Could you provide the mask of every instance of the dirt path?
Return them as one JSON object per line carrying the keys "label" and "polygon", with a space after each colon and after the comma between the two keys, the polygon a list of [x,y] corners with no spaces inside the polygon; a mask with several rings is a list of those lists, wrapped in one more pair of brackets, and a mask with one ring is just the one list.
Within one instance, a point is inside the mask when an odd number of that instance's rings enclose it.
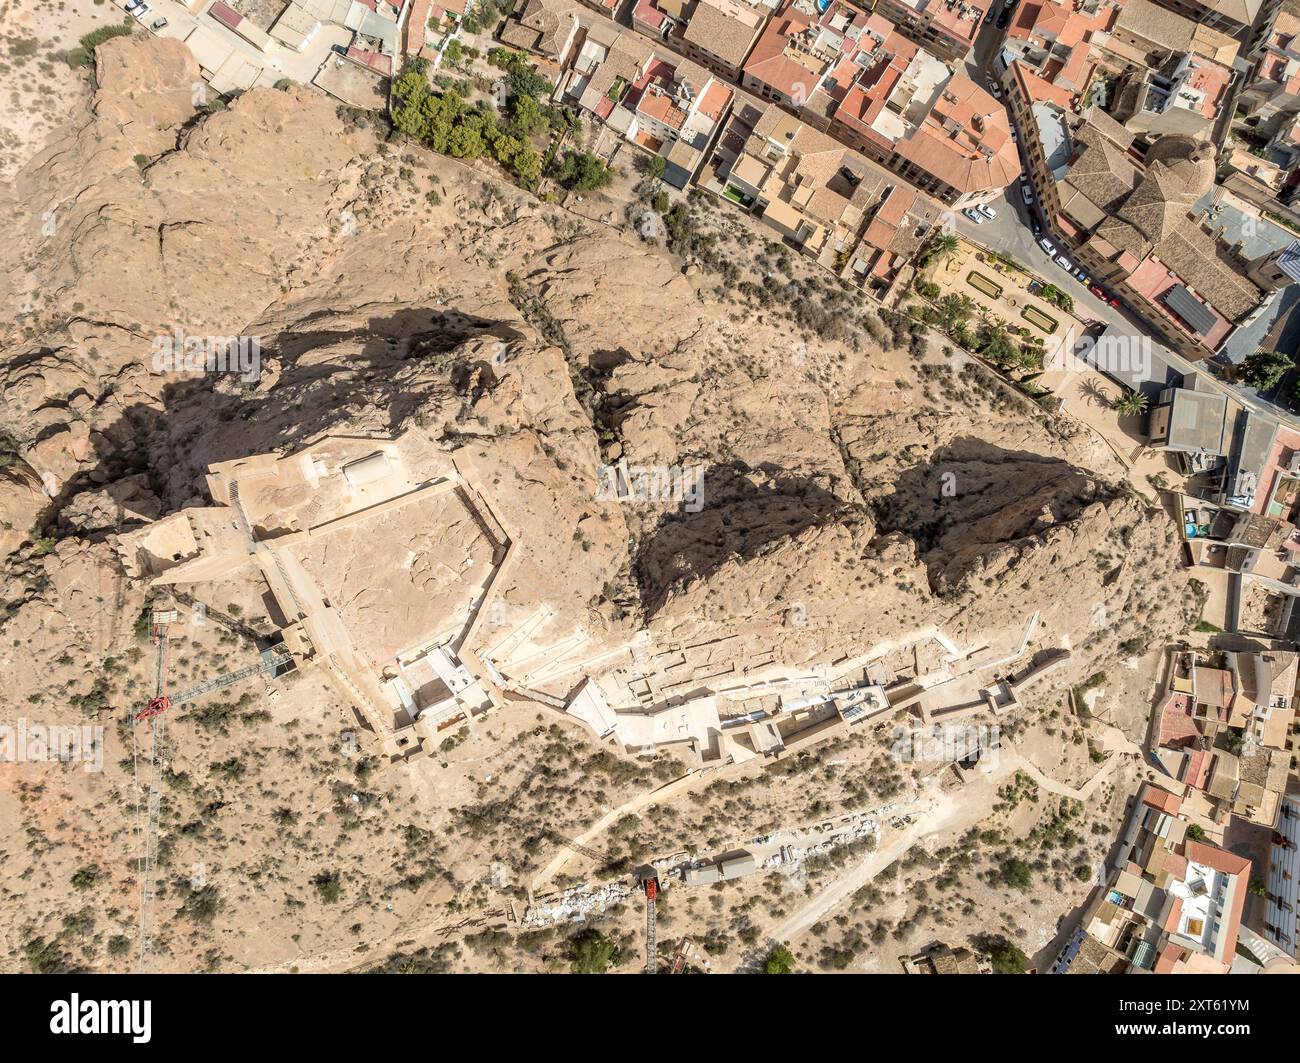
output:
{"label": "dirt path", "polygon": [[[670,799],[690,790],[706,781],[710,782],[716,779],[719,768],[706,768],[674,780],[654,790],[639,795],[604,814],[585,831],[572,840],[581,845],[590,845],[624,816],[661,801]],[[534,878],[529,888],[530,894],[538,892],[558,874],[576,854],[576,850],[564,845],[560,850]]]}
{"label": "dirt path", "polygon": [[936,796],[915,822],[887,840],[885,844],[820,891],[772,930],[770,940],[777,942],[791,941],[809,929],[922,840],[938,834],[963,831],[987,818],[998,798],[997,790],[1000,783],[1016,771],[1023,771],[1048,793],[1085,801],[1109,778],[1123,761],[1122,752],[1138,751],[1136,746],[1124,740],[1127,746],[1112,753],[1100,770],[1081,787],[1075,788],[1047,776],[1019,753],[1005,746],[1000,750],[997,768],[989,775],[973,775],[960,789]]}

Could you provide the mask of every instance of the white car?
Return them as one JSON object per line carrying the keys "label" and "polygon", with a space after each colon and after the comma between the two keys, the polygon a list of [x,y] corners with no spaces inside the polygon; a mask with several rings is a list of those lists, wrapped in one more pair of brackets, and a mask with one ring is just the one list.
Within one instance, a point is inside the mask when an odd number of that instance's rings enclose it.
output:
{"label": "white car", "polygon": [[996,219],[997,215],[995,210],[986,204],[981,204],[975,209],[986,218],[990,220]]}
{"label": "white car", "polygon": [[1032,205],[1034,201],[1033,193],[1027,184],[1022,184],[1021,188],[1023,201],[1026,206]]}
{"label": "white car", "polygon": [[129,12],[133,17],[143,23],[151,11],[151,9],[148,3],[141,3]]}
{"label": "white car", "polygon": [[1072,264],[1064,254],[1057,256],[1055,260],[1059,266],[1068,272],[1072,273],[1074,268]]}
{"label": "white car", "polygon": [[1045,236],[1039,239],[1039,244],[1048,255],[1054,255],[1056,250],[1052,242]]}
{"label": "white car", "polygon": [[979,212],[972,208],[966,208],[962,211],[963,215],[976,224],[982,224],[985,220],[984,216]]}

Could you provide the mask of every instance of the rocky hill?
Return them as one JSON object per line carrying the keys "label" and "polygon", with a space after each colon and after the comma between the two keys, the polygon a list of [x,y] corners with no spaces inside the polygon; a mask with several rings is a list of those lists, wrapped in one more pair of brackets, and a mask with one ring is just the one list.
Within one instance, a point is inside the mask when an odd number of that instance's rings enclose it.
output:
{"label": "rocky hill", "polygon": [[[114,731],[148,685],[133,632],[145,591],[122,578],[111,548],[117,531],[203,499],[202,469],[214,461],[292,448],[328,432],[383,435],[418,430],[471,463],[506,518],[526,532],[515,580],[543,590],[558,612],[611,635],[647,626],[669,638],[777,632],[790,662],[832,658],[930,624],[963,639],[1021,630],[1028,613],[1042,611],[1044,637],[1081,649],[1070,675],[1094,672],[1127,638],[1160,639],[1181,629],[1184,596],[1168,519],[1125,485],[1123,466],[1084,428],[1046,415],[975,364],[886,315],[706,200],[692,205],[692,220],[737,267],[738,283],[639,238],[610,202],[592,219],[540,201],[489,174],[396,142],[309,90],[253,90],[223,109],[195,111],[190,92],[199,70],[180,42],[122,39],[100,47],[97,85],[87,111],[16,177],[18,203],[49,203],[56,224],[37,230],[21,212],[1,220],[2,283],[13,307],[0,366],[5,463],[0,473],[0,547],[7,565],[0,645],[8,717],[79,708]],[[261,378],[156,372],[155,337],[185,334],[259,338]],[[701,505],[621,504],[599,497],[600,466],[623,458],[634,465],[702,468]],[[7,925],[33,929],[40,913],[77,907],[65,883],[87,839],[64,835],[38,851],[44,877],[22,898],[6,890]],[[111,748],[105,775],[78,781],[78,800],[105,803],[102,841],[115,838],[114,876],[130,879],[123,749]],[[22,791],[23,816],[2,815],[9,866],[33,862],[14,825],[47,800]],[[311,805],[310,766],[292,761],[288,768]],[[216,933],[216,951],[233,955],[234,925]],[[6,764],[8,805],[25,784]],[[209,735],[216,765],[226,738]],[[249,838],[254,855],[276,841]]]}

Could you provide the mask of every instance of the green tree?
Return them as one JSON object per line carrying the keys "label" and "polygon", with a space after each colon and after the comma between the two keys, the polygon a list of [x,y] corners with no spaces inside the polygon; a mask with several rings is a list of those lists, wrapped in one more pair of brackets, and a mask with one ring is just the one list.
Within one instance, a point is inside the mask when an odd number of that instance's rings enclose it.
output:
{"label": "green tree", "polygon": [[645,164],[645,171],[648,176],[657,180],[662,178],[666,170],[666,160],[663,156],[655,155],[649,158]]}
{"label": "green tree", "polygon": [[1021,364],[1023,360],[1021,352],[1017,345],[1013,343],[1005,330],[999,326],[989,329],[981,353],[987,358],[1003,368],[1011,368]]}
{"label": "green tree", "polygon": [[1291,358],[1285,353],[1257,351],[1246,358],[1240,365],[1240,377],[1244,382],[1261,391],[1266,391],[1272,388],[1293,365]]}
{"label": "green tree", "polygon": [[556,172],[556,180],[561,186],[574,191],[587,191],[607,187],[612,181],[613,175],[610,169],[597,157],[587,153],[568,151],[565,155],[562,163]]}
{"label": "green tree", "polygon": [[938,260],[948,259],[956,255],[960,247],[960,240],[956,233],[951,231],[945,231],[936,237],[932,245],[932,256]]}
{"label": "green tree", "polygon": [[1112,404],[1112,409],[1122,415],[1133,415],[1142,413],[1147,409],[1149,402],[1148,397],[1140,391],[1134,390],[1127,393],[1115,400]]}
{"label": "green tree", "polygon": [[447,152],[455,158],[466,159],[478,159],[483,153],[485,148],[484,139],[479,130],[469,123],[462,122],[453,127],[449,135]]}
{"label": "green tree", "polygon": [[796,961],[792,951],[785,945],[777,945],[771,949],[763,961],[762,970],[763,974],[788,974],[793,973]]}
{"label": "green tree", "polygon": [[958,330],[964,327],[969,320],[973,312],[973,302],[969,296],[964,294],[948,294],[938,304],[938,317],[937,322],[944,331],[955,337]]}
{"label": "green tree", "polygon": [[534,95],[517,94],[509,99],[509,107],[511,126],[517,135],[524,138],[534,135],[548,124],[540,104]]}
{"label": "green tree", "polygon": [[1002,936],[987,934],[973,939],[973,943],[978,951],[988,956],[994,973],[1002,974],[1024,974],[1029,965],[1029,960],[1022,950]]}
{"label": "green tree", "polygon": [[541,177],[542,160],[541,155],[530,146],[524,144],[514,157],[513,164],[514,170],[520,181],[526,188],[534,188]]}
{"label": "green tree", "polygon": [[611,966],[617,965],[621,958],[619,947],[594,928],[587,928],[569,940],[568,955],[573,973],[582,974],[605,974]]}
{"label": "green tree", "polygon": [[1204,829],[1199,824],[1191,823],[1186,830],[1186,837],[1196,841],[1203,841],[1206,835]]}
{"label": "green tree", "polygon": [[1020,891],[1028,891],[1032,884],[1032,870],[1028,864],[1021,859],[1012,857],[1004,861],[1000,868],[1000,874],[1004,884]]}

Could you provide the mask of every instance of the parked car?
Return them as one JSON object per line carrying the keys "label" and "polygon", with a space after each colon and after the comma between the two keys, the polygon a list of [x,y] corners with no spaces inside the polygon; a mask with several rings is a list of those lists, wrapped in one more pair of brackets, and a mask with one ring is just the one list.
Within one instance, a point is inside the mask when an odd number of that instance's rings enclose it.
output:
{"label": "parked car", "polygon": [[967,218],[977,224],[982,224],[985,220],[984,216],[977,211],[971,208],[965,208],[962,212]]}
{"label": "parked car", "polygon": [[335,44],[330,47],[332,51],[340,55],[346,56],[348,50],[347,46],[340,44]]}
{"label": "parked car", "polygon": [[1108,299],[1108,304],[1112,307],[1117,309],[1120,305],[1118,300],[1112,297]]}
{"label": "parked car", "polygon": [[128,13],[132,11],[144,1],[142,0],[126,0],[125,9]]}
{"label": "parked car", "polygon": [[996,25],[999,29],[1004,28],[1008,25],[1010,17],[1010,12],[1004,9],[997,19]]}
{"label": "parked car", "polygon": [[1056,255],[1055,261],[1059,266],[1068,272],[1073,272],[1073,265],[1064,254]]}
{"label": "parked car", "polygon": [[992,24],[996,18],[997,12],[995,8],[990,8],[984,18],[983,23],[986,25]]}
{"label": "parked car", "polygon": [[1032,205],[1034,201],[1033,193],[1027,184],[1022,184],[1021,186],[1022,198],[1025,205],[1028,206]]}
{"label": "parked car", "polygon": [[1090,285],[1091,279],[1089,275],[1081,268],[1076,268],[1073,272],[1073,274],[1080,283],[1086,287]]}
{"label": "parked car", "polygon": [[141,3],[131,11],[131,15],[143,24],[146,18],[152,10],[148,3]]}
{"label": "parked car", "polygon": [[1039,238],[1039,244],[1048,255],[1054,255],[1056,250],[1053,243],[1046,237]]}
{"label": "parked car", "polygon": [[168,20],[164,17],[160,17],[151,24],[150,29],[155,32],[160,30],[168,25]]}
{"label": "parked car", "polygon": [[990,83],[989,91],[995,100],[1001,101],[1003,97],[1003,92],[999,84],[995,81]]}
{"label": "parked car", "polygon": [[1089,287],[1091,293],[1103,301],[1106,301],[1106,297],[1103,289],[1098,285],[1093,285]]}
{"label": "parked car", "polygon": [[996,219],[997,215],[995,209],[986,204],[981,204],[976,209],[981,215],[990,220]]}

